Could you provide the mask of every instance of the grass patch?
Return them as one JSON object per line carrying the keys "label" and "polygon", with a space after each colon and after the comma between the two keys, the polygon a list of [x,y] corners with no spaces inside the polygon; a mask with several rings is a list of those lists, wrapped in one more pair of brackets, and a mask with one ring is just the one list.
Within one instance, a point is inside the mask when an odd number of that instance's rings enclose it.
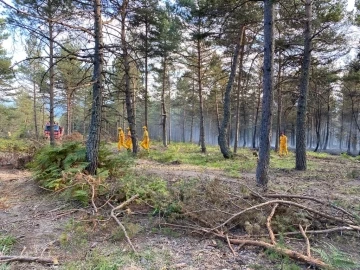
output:
{"label": "grass patch", "polygon": [[187,164],[196,166],[213,168],[218,169],[222,169],[230,175],[237,175],[241,172],[250,172],[255,170],[257,161],[250,150],[251,149],[239,149],[232,159],[225,159],[217,146],[207,146],[207,151],[205,154],[200,152],[200,147],[195,144],[183,143],[173,143],[166,148],[156,147],[148,154],[147,158],[162,163],[176,163]]}
{"label": "grass patch", "polygon": [[14,236],[10,235],[8,235],[0,234],[0,253],[4,254],[8,254],[11,250],[16,241],[16,238]]}
{"label": "grass patch", "polygon": [[87,256],[83,259],[67,263],[60,269],[67,270],[107,270],[130,269],[148,269],[150,270],[167,269],[171,266],[171,257],[168,251],[154,248],[147,248],[141,251],[137,254],[130,252],[125,252],[116,247],[109,250],[97,248],[87,253]]}

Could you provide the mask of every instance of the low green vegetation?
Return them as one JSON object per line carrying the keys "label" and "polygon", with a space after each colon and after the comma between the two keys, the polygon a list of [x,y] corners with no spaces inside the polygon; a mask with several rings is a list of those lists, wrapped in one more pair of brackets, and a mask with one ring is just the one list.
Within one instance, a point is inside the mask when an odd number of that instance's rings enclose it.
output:
{"label": "low green vegetation", "polygon": [[72,142],[54,147],[46,146],[36,153],[34,159],[29,166],[33,173],[35,180],[44,188],[63,193],[67,198],[77,200],[81,202],[85,205],[89,203],[93,188],[97,196],[105,195],[108,191],[107,186],[106,179],[116,178],[126,174],[127,169],[133,164],[133,159],[130,155],[126,153],[115,155],[104,145],[101,146],[99,153],[99,168],[96,176],[91,176],[86,173],[86,168],[88,164],[85,159],[85,146],[78,142]]}
{"label": "low green vegetation", "polygon": [[4,254],[8,254],[11,250],[13,246],[16,242],[16,238],[15,237],[11,235],[7,235],[3,234],[0,233],[0,253]]}
{"label": "low green vegetation", "polygon": [[312,248],[312,250],[319,254],[324,262],[330,265],[335,269],[349,270],[358,269],[360,268],[360,264],[358,263],[346,253],[341,251],[331,244],[325,243],[323,248],[322,249],[318,248]]}

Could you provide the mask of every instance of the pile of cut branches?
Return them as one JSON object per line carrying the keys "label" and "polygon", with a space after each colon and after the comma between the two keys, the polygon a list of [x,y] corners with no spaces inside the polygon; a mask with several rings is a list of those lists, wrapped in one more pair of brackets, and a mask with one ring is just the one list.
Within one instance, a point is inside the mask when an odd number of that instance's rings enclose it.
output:
{"label": "pile of cut branches", "polygon": [[[228,243],[230,249],[235,253],[232,245],[250,245],[272,250],[277,253],[313,266],[328,269],[334,268],[333,264],[311,255],[311,236],[318,234],[324,234],[344,232],[360,232],[360,220],[357,214],[335,205],[329,201],[324,201],[313,197],[300,195],[267,193],[263,194],[256,192],[255,188],[251,188],[239,182],[228,180],[216,179],[211,181],[198,181],[191,186],[181,186],[177,195],[181,206],[183,219],[170,220],[166,225],[190,230],[194,232],[217,237]],[[305,252],[294,250],[296,249],[279,244],[277,239],[297,235],[303,238],[306,248]]]}

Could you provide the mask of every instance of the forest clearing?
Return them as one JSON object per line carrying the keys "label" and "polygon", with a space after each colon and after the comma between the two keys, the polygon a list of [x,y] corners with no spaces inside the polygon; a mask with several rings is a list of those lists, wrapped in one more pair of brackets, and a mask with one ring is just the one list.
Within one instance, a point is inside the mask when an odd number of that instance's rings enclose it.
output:
{"label": "forest clearing", "polygon": [[[360,269],[359,262],[360,167],[359,159],[344,155],[335,156],[323,153],[308,152],[308,171],[294,171],[294,152],[282,158],[275,152],[271,153],[269,173],[271,177],[267,191],[260,190],[256,185],[255,172],[257,158],[250,149],[240,149],[233,159],[224,159],[217,147],[209,147],[208,154],[202,154],[197,145],[173,143],[166,148],[157,143],[153,143],[150,153],[140,152],[139,157],[135,159],[125,151],[118,153],[115,144],[107,144],[109,159],[120,158],[119,169],[102,180],[103,190],[88,178],[87,182],[79,182],[79,187],[66,195],[66,189],[71,190],[75,183],[60,187],[54,192],[39,187],[39,181],[27,170],[14,169],[11,165],[2,164],[0,171],[0,269],[195,269],[317,269],[307,267],[324,264],[324,269]],[[115,207],[134,197],[137,198],[116,212],[116,219],[124,226],[128,239],[112,214]],[[295,259],[297,255],[283,254],[284,250],[303,254],[305,259]],[[86,191],[83,198],[74,196],[79,190]],[[58,154],[69,148],[62,146],[56,146]],[[63,179],[71,171],[69,166],[62,175]],[[76,179],[86,176],[73,172]],[[27,258],[31,262],[20,262],[21,258]],[[258,243],[267,243],[270,247],[265,247]],[[44,262],[35,262],[41,258]]]}

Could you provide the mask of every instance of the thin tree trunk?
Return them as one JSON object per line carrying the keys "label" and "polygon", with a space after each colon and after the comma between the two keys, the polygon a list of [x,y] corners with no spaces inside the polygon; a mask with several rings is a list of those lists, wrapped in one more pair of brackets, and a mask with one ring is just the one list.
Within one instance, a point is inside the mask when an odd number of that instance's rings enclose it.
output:
{"label": "thin tree trunk", "polygon": [[168,144],[170,144],[172,139],[171,136],[172,138],[171,128],[172,124],[171,126],[171,91],[170,80],[167,80],[168,82],[169,95],[168,108],[169,113],[168,120]]}
{"label": "thin tree trunk", "polygon": [[145,81],[144,106],[145,112],[144,110],[145,118],[145,125],[148,129],[148,42],[149,28],[148,15],[146,15],[145,30]]}
{"label": "thin tree trunk", "polygon": [[236,105],[235,126],[235,131],[234,146],[233,150],[235,154],[237,152],[239,135],[240,117],[240,94],[241,90],[242,74],[243,65],[244,51],[245,46],[244,45],[244,40],[246,35],[245,26],[241,26],[241,32],[242,38],[241,36],[240,55],[239,65],[238,78],[238,84],[236,96]]}
{"label": "thin tree trunk", "polygon": [[274,16],[273,0],[264,0],[264,57],[263,80],[263,91],[262,114],[260,134],[259,159],[256,171],[256,183],[266,189],[269,178],[268,171],[270,156],[271,127],[272,119],[273,88],[273,72],[274,50],[274,41],[273,34],[274,25],[273,14]]}
{"label": "thin tree trunk", "polygon": [[70,90],[67,90],[67,133],[68,135],[72,133],[72,126],[71,121],[72,109],[71,100],[72,98],[70,93],[68,91]]}
{"label": "thin tree trunk", "polygon": [[275,147],[275,151],[278,152],[279,145],[279,141],[281,130],[281,121],[282,103],[281,82],[280,84],[281,76],[281,71],[282,67],[281,56],[281,51],[279,54],[279,61],[277,79],[277,121],[276,134]]}
{"label": "thin tree trunk", "polygon": [[125,85],[125,95],[127,115],[127,119],[129,124],[132,140],[133,154],[137,154],[138,150],[137,139],[136,129],[135,114],[134,102],[133,98],[134,94],[131,89],[130,82],[130,68],[129,57],[126,39],[126,21],[127,9],[129,0],[124,0],[122,4],[121,11],[121,43],[123,54],[124,67]]}
{"label": "thin tree trunk", "polygon": [[206,153],[205,137],[204,126],[204,119],[203,104],[202,83],[202,78],[201,69],[202,65],[201,48],[201,42],[200,38],[198,38],[197,43],[197,77],[198,85],[199,105],[200,125],[200,138],[199,142],[201,147],[201,151],[202,153]]}
{"label": "thin tree trunk", "polygon": [[182,141],[184,144],[186,140],[185,139],[185,132],[186,120],[186,116],[185,105],[184,103],[183,112],[182,127]]}
{"label": "thin tree trunk", "polygon": [[339,145],[339,149],[342,150],[343,132],[344,134],[344,106],[342,106],[341,113],[340,131]]}
{"label": "thin tree trunk", "polygon": [[347,154],[350,155],[351,153],[351,145],[352,129],[353,119],[351,116],[349,128],[349,133],[347,145]]}
{"label": "thin tree trunk", "polygon": [[306,139],[305,135],[307,103],[308,88],[309,82],[309,76],[311,56],[311,31],[312,9],[312,0],[306,0],[305,5],[305,10],[306,16],[304,34],[304,51],[302,67],[302,72],[300,82],[300,94],[298,102],[297,118],[296,123],[296,163],[295,170],[307,170],[306,151]]}
{"label": "thin tree trunk", "polygon": [[36,100],[37,102],[36,95],[36,84],[34,80],[33,82],[33,106],[34,122],[35,133],[35,137],[38,141],[39,137],[39,135],[37,119]]}
{"label": "thin tree trunk", "polygon": [[329,142],[330,125],[330,90],[327,91],[329,91],[328,95],[327,106],[327,112],[326,129],[325,140],[323,150],[326,150]]}
{"label": "thin tree trunk", "polygon": [[103,41],[102,26],[101,9],[102,7],[101,0],[93,0],[94,10],[94,18],[95,40],[94,63],[93,77],[94,85],[93,83],[92,100],[91,120],[90,122],[88,139],[86,145],[86,159],[89,163],[87,170],[91,175],[95,175],[98,167],[98,157],[100,142],[102,112],[103,74],[103,48],[104,46]]}
{"label": "thin tree trunk", "polygon": [[165,100],[165,96],[166,78],[166,67],[167,69],[166,60],[166,56],[164,56],[163,61],[163,75],[162,82],[161,101],[161,105],[162,129],[162,136],[163,146],[166,147],[167,147],[167,116]]}
{"label": "thin tree trunk", "polygon": [[230,117],[230,95],[232,87],[235,77],[236,69],[238,61],[240,51],[241,43],[242,45],[243,31],[244,27],[242,26],[235,49],[232,62],[231,70],[225,92],[224,101],[224,112],[223,119],[221,125],[218,139],[218,143],[220,147],[221,152],[226,159],[227,159],[233,156],[228,146],[228,128]]}
{"label": "thin tree trunk", "polygon": [[260,94],[260,90],[259,88],[257,99],[257,103],[255,115],[254,128],[254,130],[252,140],[252,146],[254,150],[256,147],[256,141],[257,131],[258,115],[259,117],[260,104],[261,98]]}
{"label": "thin tree trunk", "polygon": [[[53,22],[49,20],[49,78],[49,94],[50,102],[49,100],[50,120],[50,144],[51,146],[55,146],[54,125],[54,53],[53,26]],[[50,3],[50,7],[51,9],[51,5]]]}

